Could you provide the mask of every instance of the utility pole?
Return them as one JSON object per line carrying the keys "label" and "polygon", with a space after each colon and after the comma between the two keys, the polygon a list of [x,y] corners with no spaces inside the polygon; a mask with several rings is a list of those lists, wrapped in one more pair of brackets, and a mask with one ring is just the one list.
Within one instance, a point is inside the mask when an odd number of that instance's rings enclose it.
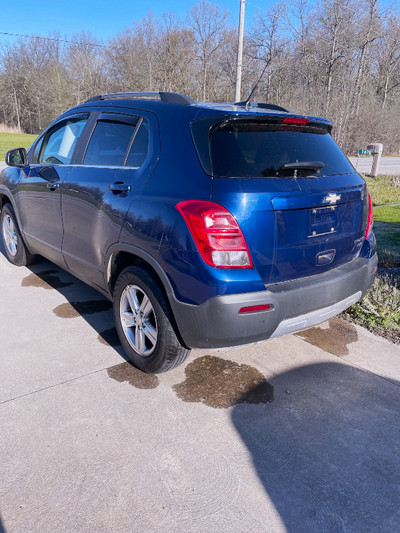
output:
{"label": "utility pole", "polygon": [[238,35],[238,42],[237,65],[236,74],[235,97],[235,102],[239,102],[241,97],[241,89],[242,67],[243,48],[244,28],[245,2],[245,0],[240,0],[239,30]]}

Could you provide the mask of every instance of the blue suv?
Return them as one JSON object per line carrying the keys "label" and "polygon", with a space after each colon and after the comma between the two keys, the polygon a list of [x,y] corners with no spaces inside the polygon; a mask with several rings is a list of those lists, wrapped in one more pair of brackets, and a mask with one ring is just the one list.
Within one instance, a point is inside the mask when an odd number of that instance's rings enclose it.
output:
{"label": "blue suv", "polygon": [[372,207],[366,184],[331,137],[331,124],[325,119],[294,114],[276,105],[239,103],[233,104],[199,103],[177,93],[119,93],[97,96],[63,114],[42,133],[28,151],[21,148],[9,151],[0,180],[1,229],[7,256],[14,265],[28,265],[37,253],[61,266],[111,299],[119,338],[132,363],[146,372],[164,372],[184,362],[191,348],[216,348],[256,342],[310,327],[336,315],[362,298],[372,283],[377,265],[376,247],[372,227]]}

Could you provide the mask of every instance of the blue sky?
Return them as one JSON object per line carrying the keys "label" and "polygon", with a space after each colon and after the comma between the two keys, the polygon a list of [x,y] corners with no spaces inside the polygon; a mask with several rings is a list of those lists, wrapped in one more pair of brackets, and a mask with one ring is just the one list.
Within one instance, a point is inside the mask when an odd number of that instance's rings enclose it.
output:
{"label": "blue sky", "polygon": [[[186,13],[196,2],[188,0],[170,0],[166,2],[162,0],[141,1],[135,0],[114,0],[113,2],[101,0],[19,0],[15,2],[3,0],[1,4],[0,32],[41,35],[46,36],[55,31],[63,35],[67,38],[74,34],[83,31],[89,31],[100,39],[107,39],[130,25],[136,20],[141,20],[150,8],[156,16],[160,16],[165,12],[174,11],[178,17],[184,18]],[[219,5],[230,12],[229,22],[234,25],[238,24],[240,0],[224,0],[216,1],[210,0],[211,3]],[[266,9],[274,0],[246,0],[246,27],[250,22],[257,9]],[[6,41],[13,42],[16,38],[0,35],[0,44]]]}

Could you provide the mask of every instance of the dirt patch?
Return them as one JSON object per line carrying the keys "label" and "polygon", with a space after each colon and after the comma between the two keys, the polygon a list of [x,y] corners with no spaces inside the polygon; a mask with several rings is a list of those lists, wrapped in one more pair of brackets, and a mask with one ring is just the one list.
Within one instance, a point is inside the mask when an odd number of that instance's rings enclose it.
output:
{"label": "dirt patch", "polygon": [[202,403],[214,408],[227,408],[240,403],[265,404],[273,400],[273,386],[266,381],[262,373],[255,368],[248,365],[242,364],[212,356],[199,357],[185,368],[186,380],[172,387],[179,398],[186,402],[193,402]]}
{"label": "dirt patch", "polygon": [[43,288],[47,290],[58,289],[67,287],[73,285],[73,282],[64,282],[55,274],[59,274],[59,270],[46,270],[37,273],[33,273],[27,276],[22,280],[21,285],[24,287],[34,287]]}
{"label": "dirt patch", "polygon": [[126,362],[109,368],[107,371],[109,377],[121,383],[126,382],[138,389],[155,389],[159,384],[159,378],[155,375],[145,373],[136,368],[129,363]]}
{"label": "dirt patch", "polygon": [[294,334],[307,342],[322,349],[327,352],[337,356],[344,356],[349,354],[348,344],[358,341],[358,334],[356,328],[351,324],[337,317],[335,317],[329,320],[329,328],[324,329],[319,327],[311,328]]}
{"label": "dirt patch", "polygon": [[60,305],[52,310],[56,315],[61,318],[75,318],[82,315],[87,315],[107,311],[112,308],[112,303],[107,300],[90,300],[92,301],[78,302],[68,302]]}

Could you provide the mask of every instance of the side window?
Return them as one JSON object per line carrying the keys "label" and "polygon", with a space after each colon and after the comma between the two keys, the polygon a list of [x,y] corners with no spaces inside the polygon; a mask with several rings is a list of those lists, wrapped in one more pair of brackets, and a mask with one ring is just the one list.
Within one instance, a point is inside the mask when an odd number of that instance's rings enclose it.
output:
{"label": "side window", "polygon": [[43,141],[43,137],[40,139],[39,139],[34,149],[34,150],[31,161],[36,164],[39,160],[39,156]]}
{"label": "side window", "polygon": [[123,166],[126,153],[130,144],[132,136],[135,131],[136,125],[119,122],[105,121],[99,120],[92,135],[84,158],[84,164],[89,165],[114,166]]}
{"label": "side window", "polygon": [[143,119],[137,131],[135,136],[130,150],[126,162],[126,166],[133,167],[140,167],[143,163],[147,155],[149,147],[149,124],[147,119]]}
{"label": "side window", "polygon": [[[87,121],[87,117],[74,117],[76,118],[66,119],[55,126],[45,135],[37,161],[43,164],[70,164],[78,139]],[[36,156],[36,149],[34,156]]]}

